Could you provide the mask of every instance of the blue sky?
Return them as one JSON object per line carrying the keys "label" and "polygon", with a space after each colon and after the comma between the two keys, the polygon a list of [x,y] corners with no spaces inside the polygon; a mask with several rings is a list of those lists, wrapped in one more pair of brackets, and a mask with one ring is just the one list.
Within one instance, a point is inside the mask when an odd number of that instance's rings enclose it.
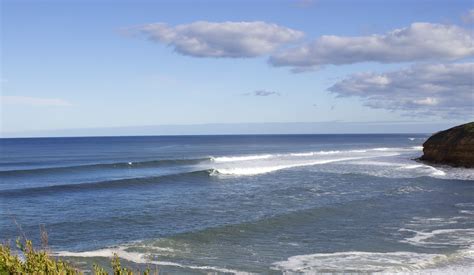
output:
{"label": "blue sky", "polygon": [[[1,7],[1,131],[2,135],[19,135],[31,133],[47,135],[49,130],[76,129],[99,128],[137,126],[247,123],[338,122],[351,123],[384,122],[376,131],[391,132],[393,123],[419,124],[420,132],[431,131],[434,124],[451,125],[473,120],[473,30],[474,14],[472,1],[210,1],[15,1],[1,0]],[[203,126],[203,135],[209,131]]]}

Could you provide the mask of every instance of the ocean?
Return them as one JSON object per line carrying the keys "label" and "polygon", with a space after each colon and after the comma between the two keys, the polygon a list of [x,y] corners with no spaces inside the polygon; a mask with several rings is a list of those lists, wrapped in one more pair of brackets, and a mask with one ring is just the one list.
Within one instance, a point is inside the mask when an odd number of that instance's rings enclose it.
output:
{"label": "ocean", "polygon": [[39,244],[40,226],[44,226],[49,236],[49,248],[52,254],[64,257],[86,271],[95,263],[106,264],[113,253],[117,253],[125,265],[142,268],[147,266],[171,273],[276,273],[361,272],[474,273],[474,170],[424,164],[413,160],[422,154],[422,144],[429,135],[382,134],[378,135],[257,135],[46,138],[0,139],[0,239],[13,240],[22,234]]}

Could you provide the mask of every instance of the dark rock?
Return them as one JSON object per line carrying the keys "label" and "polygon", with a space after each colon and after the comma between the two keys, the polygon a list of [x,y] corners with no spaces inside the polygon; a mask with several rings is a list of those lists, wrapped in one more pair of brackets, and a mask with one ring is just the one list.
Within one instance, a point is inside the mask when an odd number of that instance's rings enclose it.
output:
{"label": "dark rock", "polygon": [[431,136],[423,145],[423,156],[419,159],[434,163],[445,164],[453,166],[474,167],[474,121],[466,124],[460,125],[437,133]]}

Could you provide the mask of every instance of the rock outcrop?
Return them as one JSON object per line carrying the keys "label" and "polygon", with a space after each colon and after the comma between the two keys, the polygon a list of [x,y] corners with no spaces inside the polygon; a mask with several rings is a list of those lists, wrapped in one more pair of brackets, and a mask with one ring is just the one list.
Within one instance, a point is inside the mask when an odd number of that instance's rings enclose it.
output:
{"label": "rock outcrop", "polygon": [[460,125],[437,133],[431,136],[423,145],[423,155],[420,159],[428,162],[473,168],[474,166],[474,121],[466,124]]}

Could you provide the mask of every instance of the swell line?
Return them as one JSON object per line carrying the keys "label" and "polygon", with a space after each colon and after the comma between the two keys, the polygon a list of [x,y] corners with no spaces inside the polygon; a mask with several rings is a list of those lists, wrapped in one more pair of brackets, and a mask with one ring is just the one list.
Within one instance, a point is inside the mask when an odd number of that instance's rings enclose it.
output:
{"label": "swell line", "polygon": [[167,182],[171,183],[176,180],[183,179],[189,179],[201,176],[208,176],[214,171],[211,169],[209,170],[201,170],[161,176],[143,177],[112,180],[93,182],[89,182],[74,184],[63,184],[46,186],[9,189],[0,191],[0,197],[17,197],[48,194],[55,192],[70,192],[88,190],[127,187],[139,186],[149,184],[155,184]]}
{"label": "swell line", "polygon": [[198,158],[194,159],[172,159],[154,160],[148,161],[128,162],[106,163],[88,164],[82,165],[68,166],[52,167],[42,168],[28,169],[8,170],[0,171],[0,176],[16,176],[20,175],[41,174],[48,174],[52,172],[64,172],[80,170],[97,169],[107,168],[110,169],[137,168],[145,168],[166,166],[183,165],[189,165],[198,164],[207,161],[211,161],[211,158]]}

